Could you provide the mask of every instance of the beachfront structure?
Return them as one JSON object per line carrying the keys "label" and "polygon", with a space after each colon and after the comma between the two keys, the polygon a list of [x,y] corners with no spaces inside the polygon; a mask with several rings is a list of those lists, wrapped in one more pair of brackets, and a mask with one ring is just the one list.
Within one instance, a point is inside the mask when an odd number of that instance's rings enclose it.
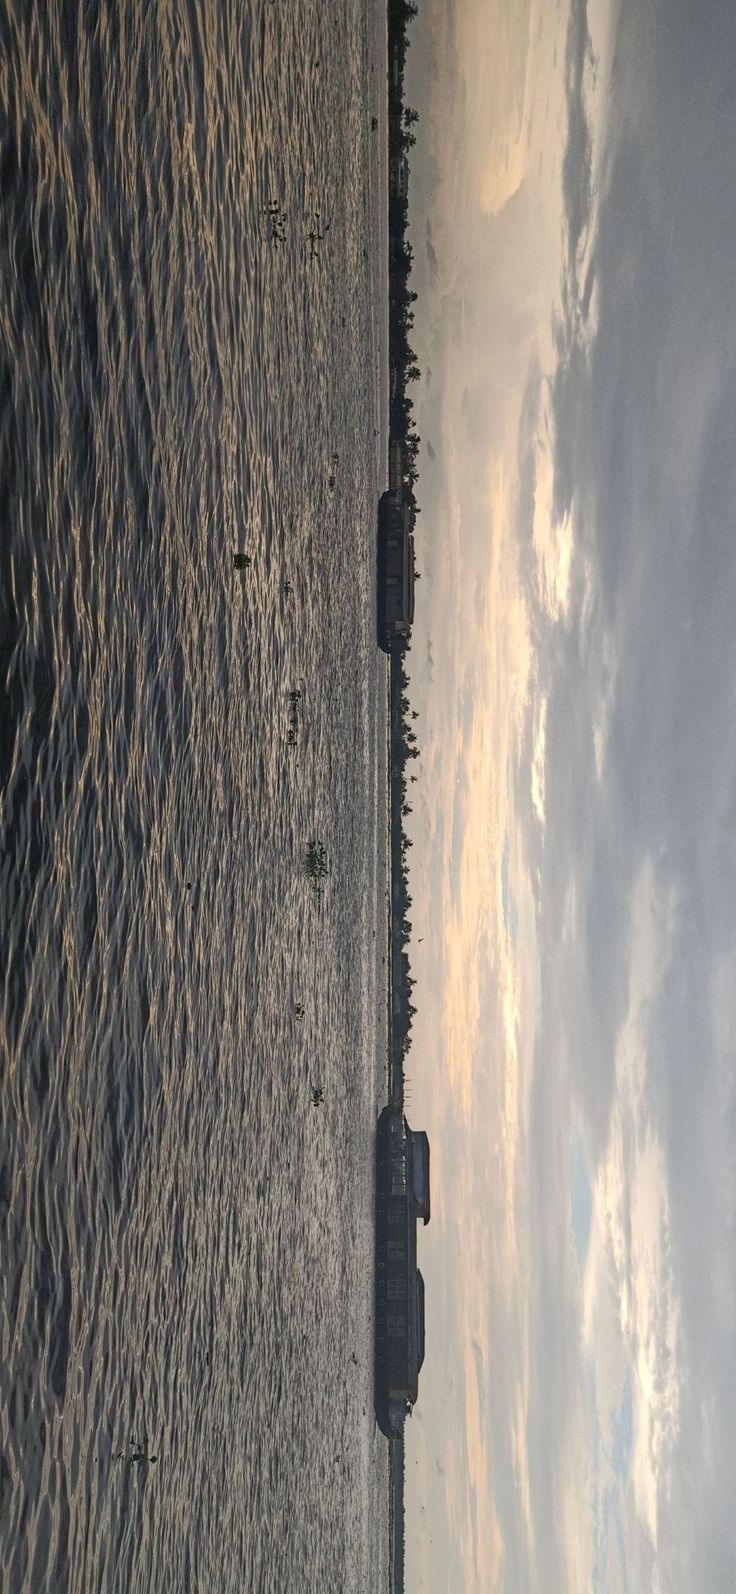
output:
{"label": "beachfront structure", "polygon": [[389,486],[392,491],[398,492],[402,489],[404,470],[404,456],[402,443],[398,440],[391,440],[389,448]]}
{"label": "beachfront structure", "polygon": [[409,172],[408,163],[404,154],[392,155],[389,166],[389,186],[391,199],[405,200],[408,192],[408,178]]}
{"label": "beachfront structure", "polygon": [[414,560],[413,515],[411,505],[404,500],[401,489],[385,492],[379,501],[378,524],[378,560],[377,613],[379,642],[386,652],[408,640],[414,616]]}
{"label": "beachfront structure", "polygon": [[378,1424],[388,1438],[402,1433],[405,1417],[410,1414],[418,1394],[418,1376],[424,1359],[425,1345],[424,1283],[417,1265],[417,1223],[421,1219],[426,1226],[430,1217],[429,1144],[426,1133],[411,1130],[400,1107],[388,1106],[382,1111],[377,1128],[376,1189],[375,1365],[375,1407]]}
{"label": "beachfront structure", "polygon": [[394,89],[398,91],[401,75],[401,55],[400,48],[398,43],[393,43],[391,50],[391,82]]}

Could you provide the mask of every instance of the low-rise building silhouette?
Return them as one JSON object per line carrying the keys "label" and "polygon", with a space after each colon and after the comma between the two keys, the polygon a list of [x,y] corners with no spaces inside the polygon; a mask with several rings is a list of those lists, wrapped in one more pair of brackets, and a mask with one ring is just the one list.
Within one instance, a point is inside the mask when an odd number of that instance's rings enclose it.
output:
{"label": "low-rise building silhouette", "polygon": [[414,617],[414,583],[415,579],[413,526],[414,522],[411,505],[405,500],[400,487],[384,493],[379,501],[378,524],[378,584],[377,597],[379,642],[386,651],[390,651],[393,645],[407,643]]}
{"label": "low-rise building silhouette", "polygon": [[424,1359],[425,1341],[424,1283],[417,1265],[417,1224],[420,1219],[427,1225],[430,1217],[429,1142],[426,1133],[411,1130],[399,1107],[389,1106],[382,1111],[377,1130],[376,1196],[375,1362],[375,1402],[377,1423],[389,1438],[402,1432],[405,1417],[410,1414],[418,1394],[418,1376]]}

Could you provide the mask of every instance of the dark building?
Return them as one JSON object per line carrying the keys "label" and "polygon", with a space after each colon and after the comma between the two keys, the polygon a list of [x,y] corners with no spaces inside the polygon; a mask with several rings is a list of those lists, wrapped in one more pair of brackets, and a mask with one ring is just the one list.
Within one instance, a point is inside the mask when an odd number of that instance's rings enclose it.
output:
{"label": "dark building", "polygon": [[402,443],[397,440],[391,440],[389,448],[389,486],[392,491],[400,494],[402,490],[404,470],[404,457]]}
{"label": "dark building", "polygon": [[418,1376],[424,1359],[425,1337],[424,1282],[417,1266],[417,1221],[430,1222],[429,1143],[425,1133],[411,1130],[399,1107],[384,1108],[377,1126],[376,1201],[375,1355],[375,1405],[378,1424],[389,1438],[402,1432],[405,1416],[410,1413],[418,1395]]}
{"label": "dark building", "polygon": [[384,493],[379,501],[378,524],[378,586],[377,597],[379,642],[386,652],[394,645],[408,639],[414,616],[414,555],[413,520],[411,508],[399,489]]}
{"label": "dark building", "polygon": [[409,172],[408,163],[404,154],[399,152],[391,156],[389,164],[389,190],[391,198],[405,200],[408,190],[408,180]]}

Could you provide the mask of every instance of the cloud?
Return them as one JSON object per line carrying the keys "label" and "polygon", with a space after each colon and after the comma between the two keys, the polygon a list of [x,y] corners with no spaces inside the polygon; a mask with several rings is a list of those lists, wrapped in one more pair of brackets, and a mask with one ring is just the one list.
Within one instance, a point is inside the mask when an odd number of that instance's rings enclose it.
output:
{"label": "cloud", "polygon": [[[616,1046],[616,1090],[607,1146],[598,1168],[594,1197],[594,1235],[585,1277],[584,1337],[589,1356],[596,1369],[596,1398],[607,1414],[618,1413],[623,1400],[629,1402],[633,1433],[630,1469],[620,1482],[631,1485],[631,1506],[656,1555],[660,1537],[660,1499],[671,1492],[673,1459],[679,1431],[681,1371],[681,1328],[679,1292],[672,1252],[667,1172],[661,1133],[649,1087],[649,1052],[654,1005],[673,951],[676,903],[659,895],[651,862],[644,865],[632,893],[628,959],[628,1005]],[[606,1450],[609,1471],[621,1473],[625,1457],[619,1446],[618,1465],[611,1459],[618,1432],[610,1416]]]}
{"label": "cloud", "polygon": [[427,260],[430,276],[436,280],[439,274],[439,267],[437,255],[433,244],[431,220],[427,217],[426,228],[425,245]]}
{"label": "cloud", "polygon": [[[695,1485],[690,1457],[700,1447],[730,1469],[736,1435],[726,1339],[735,1324],[728,1258],[733,1238],[733,1028],[723,992],[734,976],[732,901],[734,858],[725,836],[736,793],[736,768],[725,726],[736,659],[728,613],[735,597],[730,529],[734,488],[735,361],[724,268],[731,246],[723,199],[729,139],[721,116],[715,140],[704,101],[727,91],[723,51],[733,44],[733,21],[715,7],[692,28],[683,9],[623,8],[615,46],[618,98],[609,108],[597,189],[591,188],[587,153],[578,186],[566,189],[568,234],[584,238],[595,205],[590,274],[580,284],[568,273],[557,335],[558,363],[552,390],[555,479],[551,521],[569,520],[573,539],[564,637],[542,637],[548,691],[545,807],[548,857],[541,884],[544,988],[564,1010],[572,1080],[597,1171],[596,1209],[605,1247],[591,1243],[590,1277],[599,1279],[599,1310],[589,1320],[591,1345],[604,1343],[605,1292],[614,1276],[617,1313],[628,1326],[634,1431],[629,1506],[619,1517],[633,1572],[674,1588],[729,1586],[735,1549],[716,1469]],[[634,1075],[621,1069],[631,1038],[631,991],[619,973],[628,966],[631,910],[644,881],[670,914],[665,967],[655,970],[638,949],[648,1005],[636,1023],[646,1036]],[[582,948],[554,947],[566,879],[585,932]],[[595,324],[587,324],[585,296],[596,298]]]}
{"label": "cloud", "polygon": [[[532,1590],[726,1590],[736,1586],[736,1545],[728,1490],[736,1459],[734,1220],[736,1213],[736,747],[729,732],[736,698],[734,506],[736,499],[736,325],[733,318],[734,11],[726,5],[637,0],[610,7],[576,3],[567,11],[519,9],[507,58],[498,16],[487,24],[509,79],[492,113],[479,110],[485,78],[477,9],[444,8],[449,70],[431,80],[436,132],[430,163],[433,263],[423,256],[421,357],[436,379],[420,396],[420,430],[437,442],[419,532],[428,581],[417,616],[415,689],[427,729],[416,821],[429,839],[414,896],[437,944],[418,961],[422,1110],[442,1155],[441,1222],[427,1240],[428,1299],[441,1298],[435,1356],[454,1367],[437,1394],[425,1380],[421,1443],[447,1523],[447,1560],[434,1570],[415,1545],[418,1587],[520,1587]],[[571,1224],[571,1146],[585,1170],[589,1200],[584,1243]],[[429,1456],[447,1458],[442,1484]]]}

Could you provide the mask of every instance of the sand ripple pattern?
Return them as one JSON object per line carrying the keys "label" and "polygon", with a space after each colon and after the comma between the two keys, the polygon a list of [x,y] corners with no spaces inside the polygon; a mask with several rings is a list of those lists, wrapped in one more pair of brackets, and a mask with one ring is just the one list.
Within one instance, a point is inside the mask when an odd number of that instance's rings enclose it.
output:
{"label": "sand ripple pattern", "polygon": [[[0,0],[0,694],[0,1249],[0,1584],[5,1591],[339,1591],[369,1587],[376,1459],[370,1415],[370,1125],[375,1103],[375,1009],[366,954],[375,926],[373,753],[376,731],[373,601],[373,297],[366,264],[371,232],[364,15],[359,1],[248,5],[245,0],[172,0],[149,4]],[[298,860],[312,834],[325,838],[333,868],[321,911],[311,903]],[[289,212],[286,245],[268,244],[261,205],[276,194]],[[310,263],[304,234],[314,207],[333,217],[321,257]],[[298,749],[287,746],[288,690],[304,690]],[[146,1468],[115,1459],[144,1433],[159,1461]],[[326,1090],[321,1114],[310,1109],[309,1082],[318,1077]],[[253,568],[235,577],[233,550],[248,549]]]}

